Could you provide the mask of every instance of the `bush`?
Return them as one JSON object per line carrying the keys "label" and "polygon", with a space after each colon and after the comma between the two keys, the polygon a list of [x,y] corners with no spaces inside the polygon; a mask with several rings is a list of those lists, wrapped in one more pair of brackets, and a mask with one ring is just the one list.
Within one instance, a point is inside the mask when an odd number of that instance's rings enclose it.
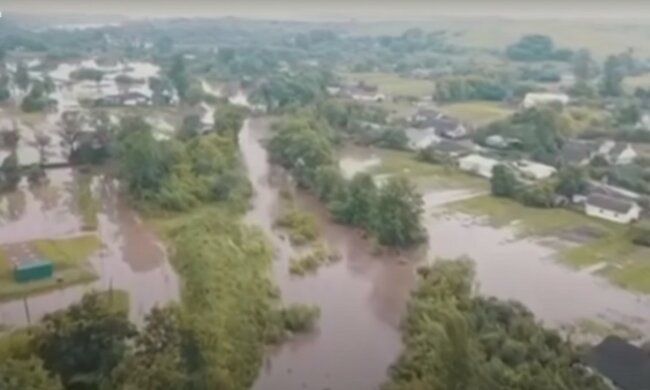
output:
{"label": "bush", "polygon": [[295,304],[283,309],[282,309],[280,314],[283,327],[286,331],[293,333],[298,333],[307,332],[313,330],[320,315],[320,309],[316,306],[300,304]]}
{"label": "bush", "polygon": [[283,212],[281,216],[276,221],[276,226],[286,229],[288,233],[291,242],[296,245],[302,245],[315,240],[318,236],[318,228],[315,218],[310,214],[293,207]]}
{"label": "bush", "polygon": [[650,248],[650,221],[646,220],[643,220],[638,222],[631,226],[630,231],[631,240],[634,244],[638,245],[649,246]]}
{"label": "bush", "polygon": [[307,274],[316,272],[321,265],[338,261],[340,257],[337,253],[330,251],[324,244],[319,243],[314,250],[307,254],[297,258],[290,259],[289,271],[291,275],[303,276]]}

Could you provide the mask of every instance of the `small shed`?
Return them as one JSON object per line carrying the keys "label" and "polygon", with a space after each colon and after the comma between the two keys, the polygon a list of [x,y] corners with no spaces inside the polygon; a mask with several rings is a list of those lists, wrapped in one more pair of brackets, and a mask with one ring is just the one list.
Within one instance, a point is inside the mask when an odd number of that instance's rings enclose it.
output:
{"label": "small shed", "polygon": [[51,278],[54,270],[52,262],[47,260],[37,260],[14,265],[14,280],[19,283],[24,283],[39,280]]}

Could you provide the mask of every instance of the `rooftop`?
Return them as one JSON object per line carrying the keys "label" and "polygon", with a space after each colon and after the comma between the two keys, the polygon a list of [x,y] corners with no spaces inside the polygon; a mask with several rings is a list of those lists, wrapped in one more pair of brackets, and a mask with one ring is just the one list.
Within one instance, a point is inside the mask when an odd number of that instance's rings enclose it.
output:
{"label": "rooftop", "polygon": [[614,211],[618,213],[624,214],[629,212],[634,205],[634,203],[622,199],[616,198],[602,194],[597,194],[593,193],[595,194],[590,194],[587,200],[587,204],[595,206],[600,208],[609,210]]}
{"label": "rooftop", "polygon": [[608,336],[598,345],[590,350],[585,360],[586,364],[590,366],[612,381],[616,386],[622,390],[646,390],[650,389],[650,358],[646,352],[639,348],[616,336]]}

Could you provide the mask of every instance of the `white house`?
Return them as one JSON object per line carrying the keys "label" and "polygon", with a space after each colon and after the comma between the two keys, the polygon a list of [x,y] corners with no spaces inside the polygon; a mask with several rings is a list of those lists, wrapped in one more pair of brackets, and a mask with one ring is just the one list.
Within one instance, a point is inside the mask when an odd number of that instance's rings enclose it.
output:
{"label": "white house", "polygon": [[533,178],[531,179],[539,180],[547,178],[555,174],[557,170],[551,166],[535,162],[528,160],[520,160],[515,163],[514,166],[516,169],[520,171],[523,176]]}
{"label": "white house", "polygon": [[642,209],[637,203],[601,194],[591,194],[585,203],[585,213],[590,216],[601,218],[610,221],[622,224],[628,224],[639,219]]}
{"label": "white house", "polygon": [[609,151],[608,155],[608,159],[612,164],[619,165],[624,165],[632,163],[638,156],[636,152],[630,144],[620,143],[616,143]]}
{"label": "white house", "polygon": [[565,94],[553,93],[527,93],[522,103],[524,108],[530,108],[539,105],[557,103],[564,105],[568,104],[570,100],[569,96]]}
{"label": "white house", "polygon": [[479,175],[486,178],[491,178],[493,167],[501,163],[497,160],[489,158],[476,154],[471,154],[458,160],[459,165],[460,169],[465,171]]}

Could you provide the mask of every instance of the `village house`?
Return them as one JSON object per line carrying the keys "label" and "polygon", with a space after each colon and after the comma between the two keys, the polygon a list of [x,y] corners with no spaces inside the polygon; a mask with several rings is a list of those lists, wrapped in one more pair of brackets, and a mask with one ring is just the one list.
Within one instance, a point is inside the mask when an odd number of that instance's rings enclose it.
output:
{"label": "village house", "polygon": [[639,219],[642,209],[636,202],[632,202],[627,200],[602,194],[590,194],[585,203],[585,212],[587,215],[622,224],[628,224]]}
{"label": "village house", "polygon": [[484,142],[486,146],[496,149],[506,149],[521,144],[521,142],[518,138],[505,137],[501,135],[496,134],[487,137]]}
{"label": "village house", "polygon": [[432,143],[426,148],[428,153],[438,157],[445,158],[457,159],[468,154],[472,153],[472,147],[457,141],[444,139],[436,143]]}
{"label": "village house", "polygon": [[601,142],[593,141],[568,140],[564,145],[560,153],[560,157],[563,162],[570,165],[585,166],[589,164],[595,157],[600,156],[605,159],[608,163],[616,165],[623,165],[632,163],[638,155],[631,145],[627,143],[617,143],[613,141],[607,140]]}
{"label": "village house", "polygon": [[584,360],[586,365],[597,372],[609,381],[613,388],[624,390],[645,390],[650,389],[650,355],[642,349],[617,336],[608,336],[599,344],[591,349]]}
{"label": "village house", "polygon": [[545,179],[555,174],[557,171],[554,167],[547,165],[535,162],[528,160],[521,160],[512,164],[515,169],[525,178],[529,178],[535,180],[540,180]]}
{"label": "village house", "polygon": [[488,178],[492,178],[492,171],[495,166],[501,163],[500,161],[490,158],[485,157],[477,154],[470,154],[470,155],[463,157],[458,160],[459,168],[464,171],[476,174],[483,177]]}
{"label": "village house", "polygon": [[553,104],[553,103],[557,104],[566,105],[568,104],[570,100],[569,96],[565,94],[555,93],[527,93],[521,105],[526,109],[541,105]]}
{"label": "village house", "polygon": [[440,137],[437,135],[434,129],[422,129],[408,128],[405,132],[409,140],[408,145],[409,149],[417,151],[428,147],[433,144],[437,144],[441,141]]}
{"label": "village house", "polygon": [[385,100],[386,96],[378,90],[377,86],[372,86],[361,82],[354,86],[348,88],[347,92],[349,96],[353,99],[357,101],[370,102],[381,102]]}
{"label": "village house", "polygon": [[435,130],[438,135],[453,139],[458,139],[467,136],[468,130],[466,126],[459,121],[453,118],[451,118],[433,109],[427,108],[421,108],[410,119],[411,124],[415,127],[422,128],[430,128]]}

